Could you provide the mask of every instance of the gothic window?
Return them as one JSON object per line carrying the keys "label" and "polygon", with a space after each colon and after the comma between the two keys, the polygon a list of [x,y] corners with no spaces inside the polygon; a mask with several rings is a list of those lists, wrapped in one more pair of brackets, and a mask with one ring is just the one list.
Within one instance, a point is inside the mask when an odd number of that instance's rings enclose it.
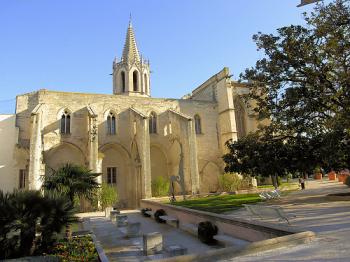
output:
{"label": "gothic window", "polygon": [[125,91],[126,87],[126,82],[125,73],[123,70],[121,73],[121,82],[122,92],[125,92],[126,90]]}
{"label": "gothic window", "polygon": [[26,186],[26,170],[24,169],[20,169],[19,172],[19,189],[24,189]]}
{"label": "gothic window", "polygon": [[117,167],[107,167],[107,184],[116,184],[117,182]]}
{"label": "gothic window", "polygon": [[153,134],[157,133],[157,116],[155,112],[153,112],[150,114],[149,121],[149,131],[152,135],[153,132]]}
{"label": "gothic window", "polygon": [[136,69],[133,73],[133,91],[139,91],[138,82],[138,73]]}
{"label": "gothic window", "polygon": [[234,100],[235,114],[235,119],[236,123],[237,133],[238,138],[240,138],[246,135],[246,131],[245,116],[245,110],[242,104],[238,98]]}
{"label": "gothic window", "polygon": [[201,120],[199,116],[200,115],[196,115],[194,116],[195,128],[195,133],[197,134],[201,134],[202,132],[201,124]]}
{"label": "gothic window", "polygon": [[145,82],[144,87],[145,93],[148,93],[148,79],[147,74],[144,74],[144,84]]}
{"label": "gothic window", "polygon": [[111,111],[107,117],[107,133],[110,135],[115,135],[116,133],[116,118],[115,116]]}
{"label": "gothic window", "polygon": [[65,110],[62,115],[61,117],[61,121],[60,130],[61,134],[70,134],[70,130],[71,118],[70,113],[66,110]]}

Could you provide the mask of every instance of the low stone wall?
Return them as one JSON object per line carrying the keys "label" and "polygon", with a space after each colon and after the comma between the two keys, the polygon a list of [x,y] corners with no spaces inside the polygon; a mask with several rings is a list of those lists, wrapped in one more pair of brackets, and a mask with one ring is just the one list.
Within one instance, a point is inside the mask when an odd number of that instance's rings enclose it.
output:
{"label": "low stone wall", "polygon": [[274,225],[258,221],[252,221],[243,219],[235,218],[225,215],[216,214],[172,205],[161,203],[145,199],[141,201],[141,208],[150,208],[154,211],[160,209],[164,209],[167,215],[178,218],[180,230],[184,224],[197,224],[202,221],[209,221],[215,224],[218,228],[220,234],[224,234],[232,236],[236,238],[243,239],[251,242],[260,241],[273,238],[304,232],[305,230],[280,224]]}
{"label": "low stone wall", "polygon": [[244,247],[232,247],[209,251],[199,254],[193,254],[174,257],[157,260],[159,262],[192,262],[196,261],[201,262],[208,262],[221,260],[232,259],[232,258],[246,255],[255,254],[259,252],[285,247],[293,246],[301,244],[308,243],[314,239],[315,235],[312,231],[306,231],[281,237],[255,242]]}

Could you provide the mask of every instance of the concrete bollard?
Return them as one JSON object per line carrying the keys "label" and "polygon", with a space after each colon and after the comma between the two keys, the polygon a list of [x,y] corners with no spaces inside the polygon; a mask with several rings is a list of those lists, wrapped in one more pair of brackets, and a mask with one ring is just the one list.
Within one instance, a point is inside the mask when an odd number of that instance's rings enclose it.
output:
{"label": "concrete bollard", "polygon": [[163,247],[163,241],[162,234],[158,232],[152,232],[154,233],[150,233],[143,235],[143,251],[144,255],[151,255],[162,252]]}

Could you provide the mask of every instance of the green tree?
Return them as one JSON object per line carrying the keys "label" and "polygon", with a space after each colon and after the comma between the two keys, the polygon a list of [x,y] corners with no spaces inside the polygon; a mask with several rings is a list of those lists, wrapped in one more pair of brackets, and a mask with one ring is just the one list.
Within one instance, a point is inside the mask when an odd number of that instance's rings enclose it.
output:
{"label": "green tree", "polygon": [[347,131],[350,127],[350,13],[349,0],[337,0],[327,5],[319,3],[314,11],[305,15],[306,26],[295,25],[279,28],[276,35],[259,33],[253,37],[259,49],[264,52],[264,58],[258,61],[254,68],[248,69],[241,75],[241,79],[247,81],[251,91],[248,98],[256,101],[254,109],[259,119],[271,119],[271,125],[281,135],[306,134],[310,136],[331,131],[339,124]]}
{"label": "green tree", "polygon": [[226,165],[225,168],[225,172],[236,172],[253,176],[259,175],[265,177],[271,176],[275,187],[278,188],[278,182],[277,177],[282,176],[288,172],[291,163],[290,163],[288,158],[289,146],[282,140],[275,137],[257,132],[248,135],[236,141],[228,141],[226,145],[230,151],[222,157]]}
{"label": "green tree", "polygon": [[[232,145],[235,150],[242,150],[242,154],[252,156],[265,149],[267,158],[260,157],[261,160],[277,163],[281,154],[288,153],[288,160],[283,167],[274,169],[275,164],[267,163],[266,167],[275,173],[280,173],[279,169],[285,169],[296,172],[307,173],[318,165],[329,169],[349,166],[350,138],[350,0],[336,0],[326,5],[322,2],[316,6],[313,12],[304,15],[306,26],[294,25],[279,28],[276,35],[259,33],[253,36],[259,50],[263,51],[264,57],[256,62],[255,67],[246,70],[241,76],[241,81],[246,81],[250,91],[246,98],[255,113],[258,120],[267,120],[269,126],[260,126],[259,135],[265,138],[259,139],[251,137]],[[256,160],[233,159],[236,164],[255,172],[264,173],[263,168]],[[249,152],[244,146],[251,147]],[[254,139],[259,142],[255,146]],[[278,148],[285,148],[282,152]]]}

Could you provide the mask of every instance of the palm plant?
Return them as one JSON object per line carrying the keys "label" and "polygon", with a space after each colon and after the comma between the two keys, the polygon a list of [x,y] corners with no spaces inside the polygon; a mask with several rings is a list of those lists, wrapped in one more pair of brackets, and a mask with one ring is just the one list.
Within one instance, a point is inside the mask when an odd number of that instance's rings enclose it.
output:
{"label": "palm plant", "polygon": [[62,231],[63,226],[66,226],[78,221],[78,218],[74,216],[75,212],[74,206],[72,202],[68,201],[66,197],[60,196],[54,192],[45,192],[45,201],[42,206],[43,210],[43,214],[41,218],[40,226],[41,236],[41,242],[39,247],[39,251],[44,251],[49,249],[54,243],[57,239],[57,235]]}
{"label": "palm plant", "polygon": [[[4,193],[0,190],[0,251],[0,259],[14,258],[31,255],[36,252],[47,252],[55,241],[55,237],[62,229],[66,225],[76,221],[72,204],[64,197],[54,194],[48,194],[44,196],[38,191],[16,191],[12,193]],[[39,228],[42,234],[41,242],[36,241],[36,233],[39,233]]]}
{"label": "palm plant", "polygon": [[[100,173],[94,173],[90,170],[83,166],[67,163],[55,171],[55,170],[49,174],[44,177],[43,185],[42,186],[44,190],[49,191],[56,192],[60,194],[64,194],[69,200],[72,205],[74,202],[74,198],[77,197],[81,198],[83,197],[91,201],[96,196],[99,185],[97,181],[97,177],[101,175]],[[67,225],[66,233],[68,238],[70,235],[70,227],[71,226]]]}
{"label": "palm plant", "polygon": [[42,187],[46,190],[57,192],[66,195],[73,204],[76,196],[78,197],[84,197],[89,200],[93,200],[96,195],[99,184],[97,181],[97,177],[101,175],[100,173],[94,173],[90,170],[83,166],[67,163],[55,171],[55,170],[49,174],[44,177],[44,181]]}

